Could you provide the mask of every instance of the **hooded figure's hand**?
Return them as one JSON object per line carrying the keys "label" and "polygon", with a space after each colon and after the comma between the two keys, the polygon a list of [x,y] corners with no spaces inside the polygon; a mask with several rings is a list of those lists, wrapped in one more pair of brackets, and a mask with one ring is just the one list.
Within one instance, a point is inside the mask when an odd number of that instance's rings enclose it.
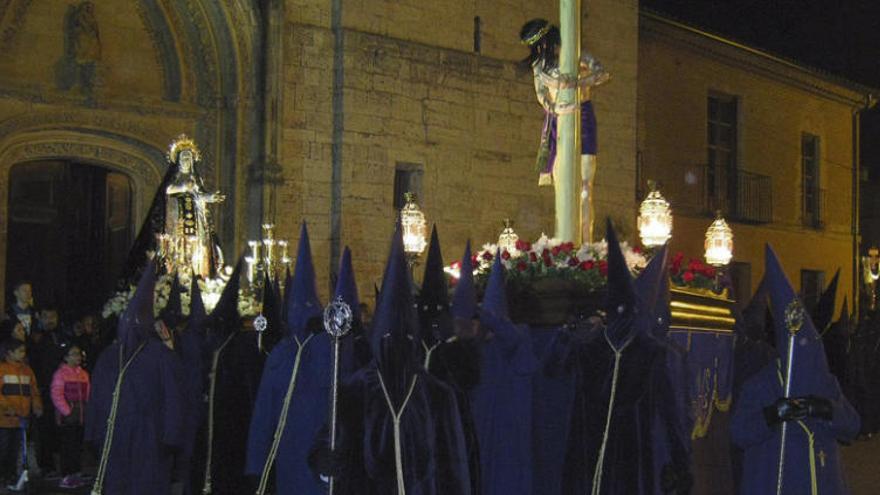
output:
{"label": "hooded figure's hand", "polygon": [[800,420],[806,418],[808,414],[808,408],[801,400],[792,398],[780,398],[771,405],[764,408],[764,415],[768,425],[772,427],[784,421]]}

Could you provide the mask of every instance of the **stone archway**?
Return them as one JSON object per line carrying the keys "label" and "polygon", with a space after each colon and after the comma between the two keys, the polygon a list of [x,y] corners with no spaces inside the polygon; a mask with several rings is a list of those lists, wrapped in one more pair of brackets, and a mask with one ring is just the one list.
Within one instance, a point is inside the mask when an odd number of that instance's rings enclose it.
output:
{"label": "stone archway", "polygon": [[[133,230],[139,226],[155,189],[161,181],[165,168],[164,156],[160,150],[144,143],[137,143],[121,137],[101,136],[79,130],[37,130],[17,133],[0,139],[0,259],[6,260],[9,249],[9,225],[10,171],[18,164],[41,161],[58,160],[87,164],[122,173],[130,179],[132,216],[129,228]],[[5,301],[6,270],[0,270],[0,295]]]}

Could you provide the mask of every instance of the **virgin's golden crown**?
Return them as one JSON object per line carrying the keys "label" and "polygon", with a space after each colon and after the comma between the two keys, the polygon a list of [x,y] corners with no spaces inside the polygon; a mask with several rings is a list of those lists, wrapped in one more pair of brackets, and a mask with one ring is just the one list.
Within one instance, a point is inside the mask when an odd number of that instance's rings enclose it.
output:
{"label": "virgin's golden crown", "polygon": [[176,163],[178,156],[181,151],[188,150],[192,152],[194,162],[195,161],[200,161],[200,153],[197,144],[185,134],[180,134],[171,144],[167,156],[168,160],[173,163]]}

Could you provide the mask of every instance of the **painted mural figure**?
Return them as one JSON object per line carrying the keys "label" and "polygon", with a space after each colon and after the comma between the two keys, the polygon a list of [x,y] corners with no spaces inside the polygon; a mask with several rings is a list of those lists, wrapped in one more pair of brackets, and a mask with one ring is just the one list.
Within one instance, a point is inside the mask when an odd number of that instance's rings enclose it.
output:
{"label": "painted mural figure", "polygon": [[195,142],[185,135],[180,135],[171,145],[168,158],[177,168],[176,172],[166,188],[165,217],[164,234],[159,234],[159,253],[165,262],[169,272],[177,268],[188,272],[190,267],[195,274],[204,277],[213,276],[217,270],[223,266],[223,256],[213,228],[209,206],[224,201],[225,196],[219,192],[206,192],[202,178],[195,169],[195,164],[200,161],[200,154]]}
{"label": "painted mural figure", "polygon": [[98,24],[95,14],[95,6],[93,2],[86,0],[69,7],[64,20],[64,36],[65,41],[64,54],[56,67],[59,89],[68,90],[78,87],[87,98],[92,99],[94,95],[94,89],[98,81],[98,65],[102,58],[102,48]]}
{"label": "painted mural figure", "polygon": [[[543,19],[533,19],[525,24],[520,31],[521,42],[529,47],[531,53],[521,63],[521,68],[532,71],[536,96],[544,110],[545,116],[536,164],[539,174],[539,185],[548,186],[554,183],[553,172],[557,149],[557,119],[559,115],[576,112],[577,108],[574,104],[557,103],[558,90],[567,87],[559,67],[560,33],[558,27]],[[577,84],[579,89],[579,102],[581,117],[581,224],[587,241],[592,229],[592,194],[593,180],[597,166],[597,125],[591,98],[592,89],[609,81],[611,76],[604,68],[602,64],[589,53],[583,53],[580,60]]]}

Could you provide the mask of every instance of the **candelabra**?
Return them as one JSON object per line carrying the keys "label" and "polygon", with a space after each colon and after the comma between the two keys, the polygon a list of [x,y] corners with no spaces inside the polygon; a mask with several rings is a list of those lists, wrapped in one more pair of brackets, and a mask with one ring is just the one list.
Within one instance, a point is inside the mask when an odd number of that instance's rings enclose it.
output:
{"label": "candelabra", "polygon": [[252,287],[260,287],[264,274],[268,274],[271,279],[277,279],[283,284],[283,277],[279,277],[279,270],[283,274],[288,270],[292,262],[288,252],[290,243],[286,240],[275,238],[275,227],[273,223],[262,224],[263,236],[262,240],[249,240],[250,254],[244,258],[247,265],[247,276],[249,283]]}

